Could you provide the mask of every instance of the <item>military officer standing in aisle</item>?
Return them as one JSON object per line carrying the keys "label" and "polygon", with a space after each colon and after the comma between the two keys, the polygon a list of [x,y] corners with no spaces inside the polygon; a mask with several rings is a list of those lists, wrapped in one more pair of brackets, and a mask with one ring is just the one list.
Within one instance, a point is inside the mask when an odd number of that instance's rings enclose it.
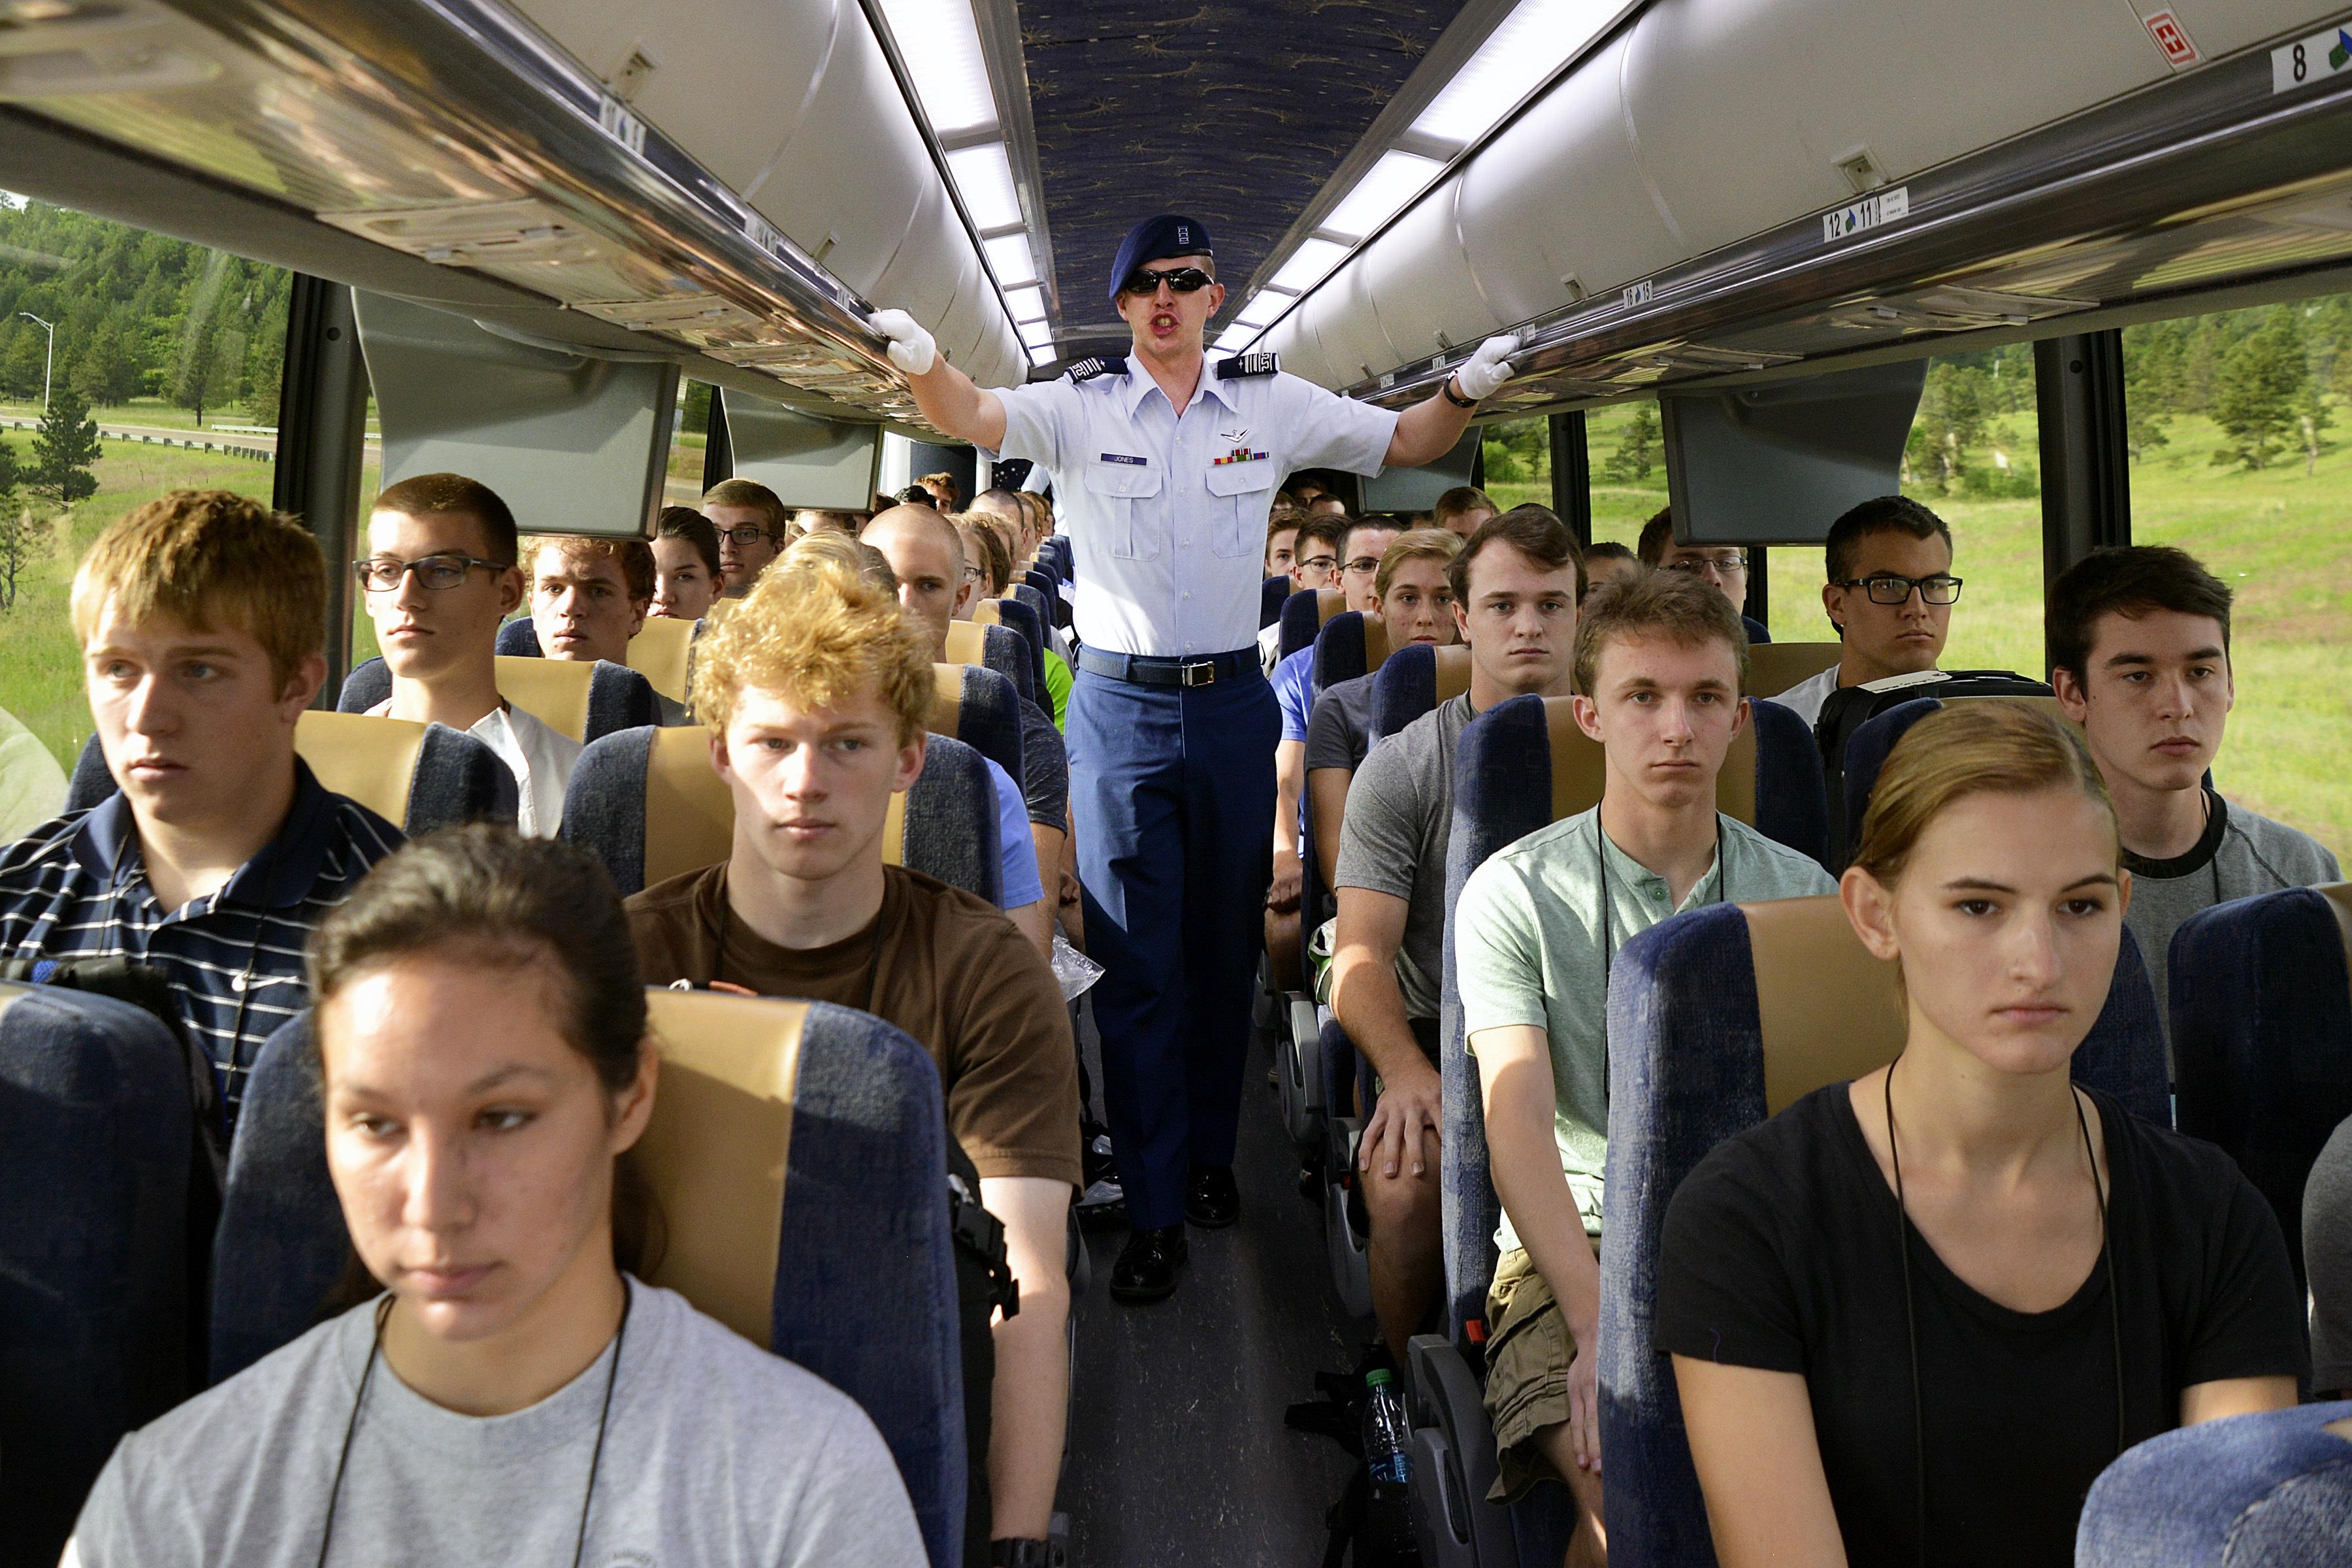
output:
{"label": "military officer standing in aisle", "polygon": [[1108,1116],[1132,1233],[1111,1274],[1112,1296],[1134,1303],[1170,1296],[1188,1255],[1184,1226],[1231,1226],[1241,1203],[1232,1172],[1274,807],[1278,710],[1256,658],[1261,549],[1274,493],[1289,472],[1334,468],[1364,475],[1431,462],[1457,445],[1477,404],[1507,380],[1516,338],[1490,338],[1434,395],[1400,414],[1336,395],[1278,369],[1269,353],[1206,361],[1203,331],[1224,300],[1208,228],[1187,216],[1158,216],[1128,234],[1108,280],[1111,301],[1133,331],[1130,353],[1080,362],[1062,379],[985,391],[939,355],[931,335],[901,310],[873,317],[925,418],[944,435],[1047,470],[1076,557],[1075,626],[1081,644],[1066,728],[1089,952],[1108,971],[1094,991]]}

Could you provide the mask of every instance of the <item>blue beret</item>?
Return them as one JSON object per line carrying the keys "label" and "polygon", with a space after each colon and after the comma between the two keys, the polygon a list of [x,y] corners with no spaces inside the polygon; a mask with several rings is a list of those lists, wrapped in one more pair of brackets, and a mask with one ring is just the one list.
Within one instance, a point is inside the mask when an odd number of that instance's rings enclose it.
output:
{"label": "blue beret", "polygon": [[1152,261],[1189,256],[1214,257],[1209,228],[1197,220],[1181,215],[1162,215],[1143,221],[1129,231],[1120,246],[1109,284],[1109,299],[1116,307],[1121,285],[1138,267]]}

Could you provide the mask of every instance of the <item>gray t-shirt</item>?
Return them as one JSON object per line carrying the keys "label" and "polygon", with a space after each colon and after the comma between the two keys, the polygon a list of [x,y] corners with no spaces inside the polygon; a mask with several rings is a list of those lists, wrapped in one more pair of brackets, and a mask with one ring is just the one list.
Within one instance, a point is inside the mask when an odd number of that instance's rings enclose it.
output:
{"label": "gray t-shirt", "polygon": [[2311,1303],[2312,1390],[2317,1394],[2340,1396],[2352,1389],[2352,1119],[2338,1125],[2310,1171],[2301,1215],[2303,1243]]}
{"label": "gray t-shirt", "polygon": [[1335,879],[1337,887],[1364,889],[1403,900],[1410,906],[1397,968],[1408,1017],[1437,1016],[1445,916],[1446,862],[1451,826],[1454,762],[1458,738],[1472,716],[1466,695],[1451,700],[1371,747],[1349,786]]}
{"label": "gray t-shirt", "polygon": [[2132,894],[2126,919],[2146,961],[2169,1054],[2168,953],[2174,934],[2190,916],[2219,902],[2290,888],[2340,880],[2336,858],[2305,834],[2252,812],[2209,790],[2210,813],[2206,833],[2198,845],[2183,856],[2157,862],[2126,852],[2123,865],[2132,873]]}
{"label": "gray t-shirt", "polygon": [[[1601,831],[1597,807],[1533,833],[1491,856],[1465,883],[1456,911],[1456,964],[1465,1037],[1491,1028],[1527,1025],[1546,1029],[1554,1082],[1554,1132],[1564,1173],[1590,1235],[1601,1234],[1608,1115],[1606,1019],[1607,979],[1612,961],[1625,941],[1675,913],[1724,901],[1746,902],[1831,894],[1837,887],[1816,861],[1729,817],[1721,817],[1717,858],[1677,906],[1664,879],[1628,856]],[[1501,1252],[1519,1246],[1507,1214],[1496,1237]],[[1606,914],[1599,866],[1606,855]]]}
{"label": "gray t-shirt", "polygon": [[1320,769],[1355,770],[1363,763],[1370,746],[1373,676],[1368,675],[1335,684],[1315,699],[1306,740],[1305,766],[1310,772]]}
{"label": "gray t-shirt", "polygon": [[[782,1565],[922,1564],[925,1550],[895,1462],[856,1403],[802,1368],[754,1347],[670,1291],[635,1283],[582,1561],[591,1568],[779,1568]],[[82,1568],[310,1568],[318,1561],[336,1468],[373,1342],[373,1303],[339,1316],[121,1441],[79,1517],[76,1547]],[[534,1406],[494,1418],[462,1415],[416,1395],[379,1359],[355,1429],[335,1507],[331,1563],[432,1563],[436,1568],[507,1568],[572,1562],[613,1352],[610,1347],[583,1373]]]}

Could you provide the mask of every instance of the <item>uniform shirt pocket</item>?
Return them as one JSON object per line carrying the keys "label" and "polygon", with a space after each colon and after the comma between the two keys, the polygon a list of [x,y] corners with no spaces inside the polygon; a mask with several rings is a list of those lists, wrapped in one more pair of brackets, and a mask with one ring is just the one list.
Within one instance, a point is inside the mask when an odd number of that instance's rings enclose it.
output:
{"label": "uniform shirt pocket", "polygon": [[1107,451],[1093,456],[1083,467],[1085,485],[1100,502],[1111,554],[1121,559],[1150,560],[1159,557],[1163,543],[1153,501],[1162,491],[1163,479],[1158,463]]}
{"label": "uniform shirt pocket", "polygon": [[1227,558],[1258,553],[1263,547],[1265,526],[1270,513],[1276,467],[1269,456],[1210,465],[1205,474],[1205,488],[1213,498],[1211,540],[1213,553]]}

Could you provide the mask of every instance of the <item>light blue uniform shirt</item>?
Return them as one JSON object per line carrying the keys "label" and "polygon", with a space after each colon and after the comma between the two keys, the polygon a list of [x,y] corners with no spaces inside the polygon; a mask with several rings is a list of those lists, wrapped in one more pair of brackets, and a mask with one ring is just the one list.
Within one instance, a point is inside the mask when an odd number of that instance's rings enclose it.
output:
{"label": "light blue uniform shirt", "polygon": [[1337,395],[1286,373],[1218,379],[1214,359],[1205,365],[1192,405],[1181,419],[1167,396],[1143,369],[996,390],[1007,417],[1001,458],[1028,459],[1055,477],[1058,526],[1072,538],[1076,559],[1075,627],[1083,645],[1107,651],[1161,657],[1201,657],[1254,647],[1256,640],[1265,526],[1277,484],[1299,468],[1333,468],[1369,476],[1380,473],[1399,415]]}
{"label": "light blue uniform shirt", "polygon": [[999,814],[1002,907],[1012,910],[1041,900],[1044,894],[1028,813],[1020,788],[1001,765],[992,759],[984,760],[996,793]]}

